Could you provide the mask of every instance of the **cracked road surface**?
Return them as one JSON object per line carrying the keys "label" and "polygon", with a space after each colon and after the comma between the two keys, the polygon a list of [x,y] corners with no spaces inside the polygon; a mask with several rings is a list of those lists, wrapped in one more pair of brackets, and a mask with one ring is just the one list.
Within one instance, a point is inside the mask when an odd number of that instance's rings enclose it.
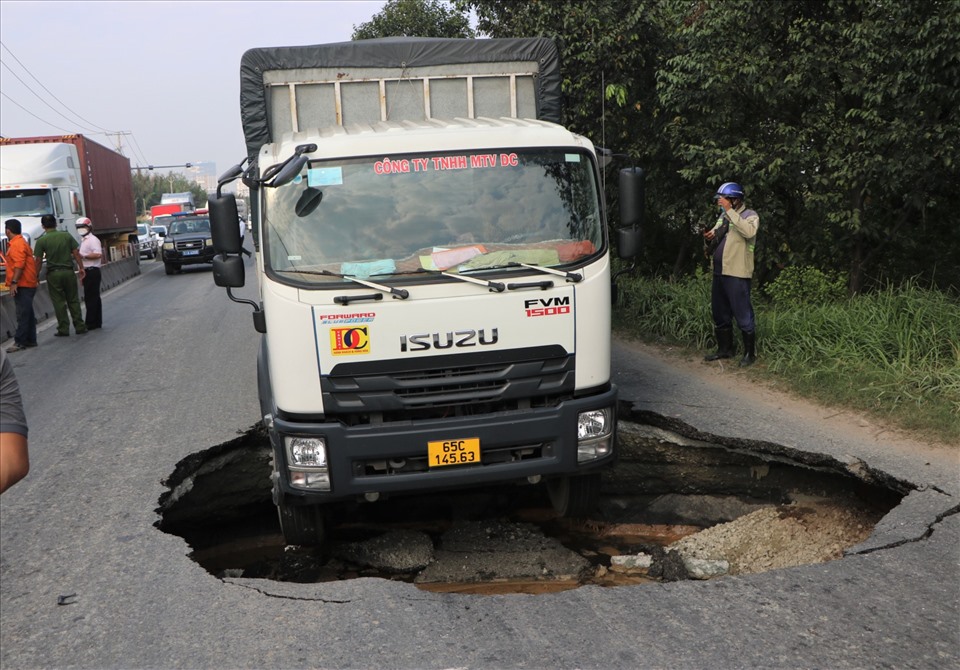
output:
{"label": "cracked road surface", "polygon": [[[105,329],[81,338],[53,338],[50,330],[41,331],[39,348],[17,354],[13,362],[27,402],[32,466],[29,477],[4,493],[0,513],[0,662],[3,668],[296,668],[654,668],[959,667],[960,473],[956,450],[914,443],[891,432],[877,432],[833,411],[790,402],[769,389],[749,392],[740,372],[697,369],[690,362],[622,341],[615,342],[615,380],[632,408],[673,418],[691,431],[821,457],[882,473],[915,487],[860,547],[860,553],[840,561],[735,577],[610,589],[591,587],[540,596],[510,595],[479,597],[425,592],[412,585],[376,579],[310,585],[239,579],[217,579],[191,560],[184,540],[157,531],[155,508],[172,465],[201,448],[226,442],[257,421],[254,360],[257,344],[248,311],[227,301],[205,270],[169,278],[147,266],[144,275],[104,294]],[[127,356],[165,362],[145,372],[124,361]],[[236,292],[253,298],[255,286]]]}
{"label": "cracked road surface", "polygon": [[181,461],[164,483],[171,490],[160,498],[161,530],[185,538],[193,549],[191,556],[213,575],[312,583],[371,577],[413,582],[426,590],[473,594],[550,593],[587,585],[618,586],[663,580],[716,578],[836,560],[871,536],[875,523],[893,509],[913,487],[877,472],[823,457],[797,464],[785,453],[726,446],[682,437],[670,430],[629,421],[635,412],[621,407],[617,464],[605,472],[599,506],[587,521],[557,519],[542,488],[512,485],[399,497],[364,505],[328,506],[327,542],[323,548],[285,547],[268,487],[271,472],[269,439],[260,425],[227,443],[198,452]]}

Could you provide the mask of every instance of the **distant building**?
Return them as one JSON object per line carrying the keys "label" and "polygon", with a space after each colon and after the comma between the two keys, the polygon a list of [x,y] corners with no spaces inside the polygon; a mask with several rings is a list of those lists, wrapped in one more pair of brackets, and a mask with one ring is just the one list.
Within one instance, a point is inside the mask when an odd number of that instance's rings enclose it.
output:
{"label": "distant building", "polygon": [[215,192],[217,185],[216,162],[205,161],[203,162],[192,163],[190,168],[186,168],[186,176],[200,186],[206,192]]}

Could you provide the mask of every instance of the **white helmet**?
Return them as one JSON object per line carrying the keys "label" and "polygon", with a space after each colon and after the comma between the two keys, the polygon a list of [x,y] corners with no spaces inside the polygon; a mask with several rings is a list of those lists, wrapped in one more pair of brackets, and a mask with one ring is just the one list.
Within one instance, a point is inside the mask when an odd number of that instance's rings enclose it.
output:
{"label": "white helmet", "polygon": [[92,229],[92,222],[90,218],[86,217],[77,218],[76,227],[87,227]]}

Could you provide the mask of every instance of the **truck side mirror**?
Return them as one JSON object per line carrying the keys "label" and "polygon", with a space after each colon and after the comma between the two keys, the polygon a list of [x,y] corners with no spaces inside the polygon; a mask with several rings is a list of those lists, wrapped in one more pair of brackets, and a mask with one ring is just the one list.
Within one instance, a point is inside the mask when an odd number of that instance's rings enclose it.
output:
{"label": "truck side mirror", "polygon": [[619,206],[620,218],[622,225],[627,226],[618,230],[618,254],[620,258],[626,259],[635,257],[639,254],[641,246],[641,234],[645,205],[645,174],[642,168],[636,167],[621,169],[619,175]]}
{"label": "truck side mirror", "polygon": [[621,224],[625,226],[642,226],[644,209],[645,193],[645,174],[642,168],[634,167],[620,170],[619,175],[619,208]]}
{"label": "truck side mirror", "polygon": [[623,259],[630,259],[635,257],[639,254],[641,246],[641,232],[639,228],[633,227],[631,228],[623,228],[618,230],[618,256]]}
{"label": "truck side mirror", "polygon": [[211,234],[215,251],[219,254],[241,254],[241,243],[239,229],[239,218],[235,194],[228,193],[208,200],[208,207],[211,225]]}
{"label": "truck side mirror", "polygon": [[242,256],[215,256],[212,267],[215,285],[226,288],[236,288],[243,287],[245,283],[245,271]]}

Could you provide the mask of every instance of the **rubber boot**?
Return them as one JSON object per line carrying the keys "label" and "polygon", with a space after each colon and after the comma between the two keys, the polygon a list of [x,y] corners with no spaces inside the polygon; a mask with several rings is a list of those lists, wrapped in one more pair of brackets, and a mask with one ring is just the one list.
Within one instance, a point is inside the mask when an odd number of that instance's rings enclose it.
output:
{"label": "rubber boot", "polygon": [[728,359],[734,357],[733,338],[733,332],[731,327],[725,328],[715,328],[715,335],[717,340],[718,348],[717,352],[708,355],[704,357],[704,361],[712,361],[722,359]]}
{"label": "rubber boot", "polygon": [[755,332],[748,333],[741,330],[745,353],[739,364],[739,367],[746,367],[751,365],[756,361],[755,346]]}

